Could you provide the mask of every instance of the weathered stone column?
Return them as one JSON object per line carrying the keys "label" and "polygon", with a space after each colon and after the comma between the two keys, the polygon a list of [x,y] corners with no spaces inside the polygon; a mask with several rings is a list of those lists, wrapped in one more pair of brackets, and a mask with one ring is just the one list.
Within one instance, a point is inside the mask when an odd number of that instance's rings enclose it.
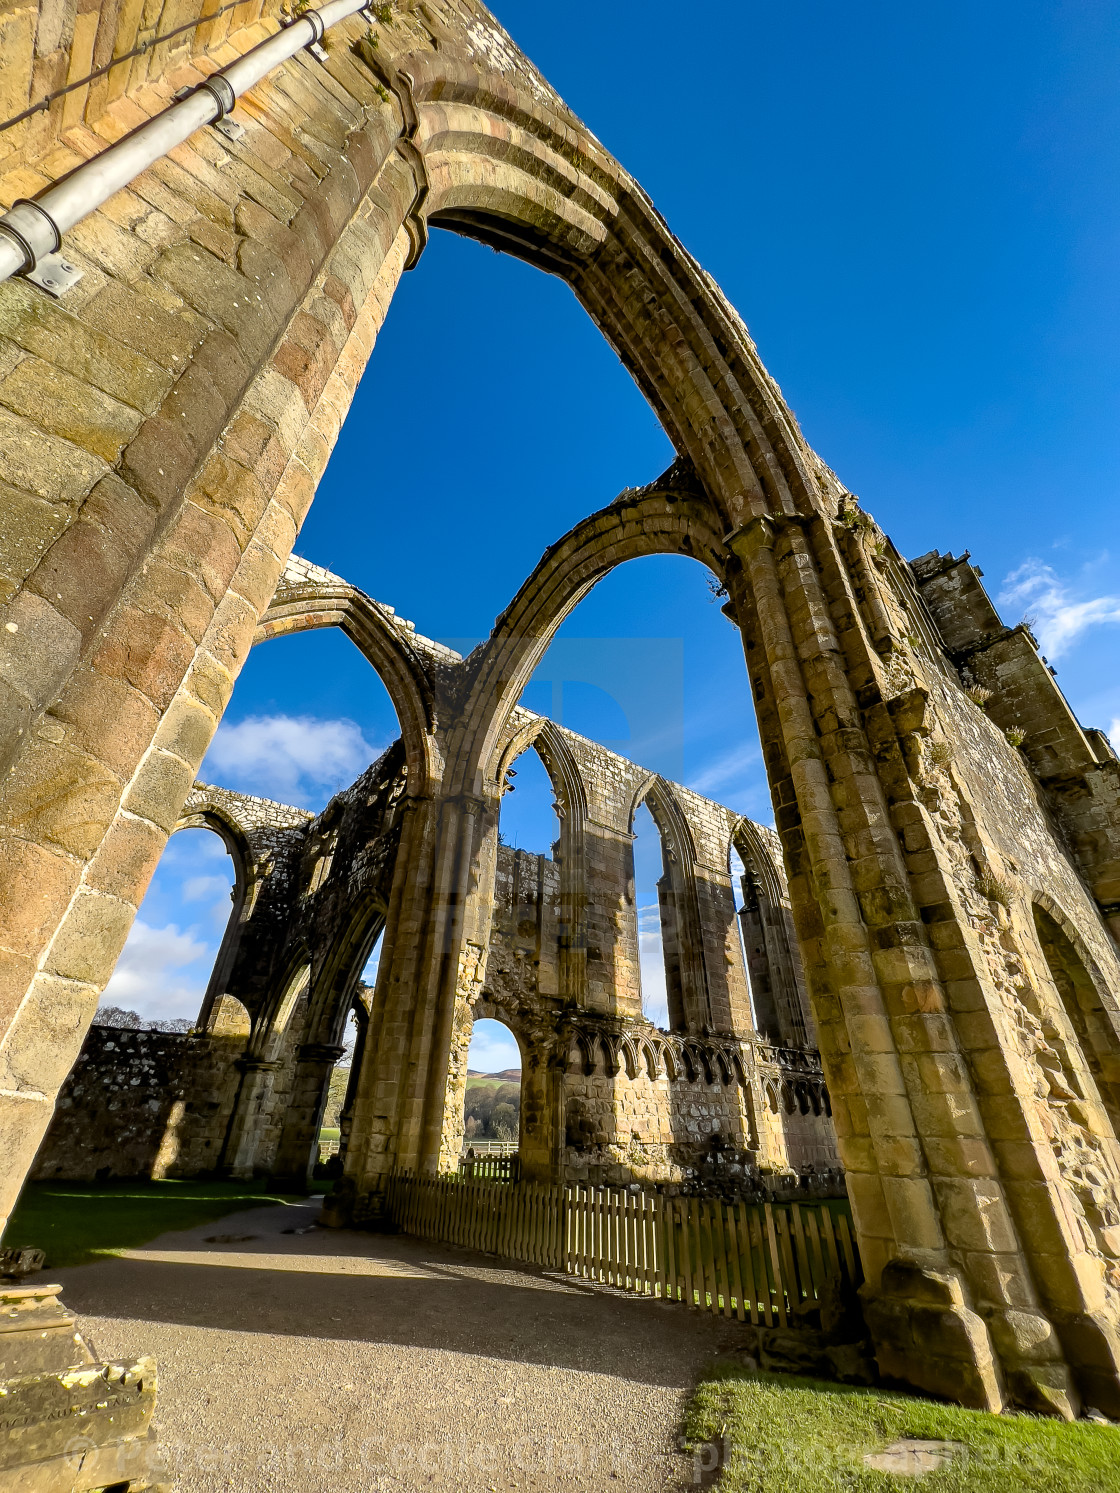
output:
{"label": "weathered stone column", "polygon": [[521,1175],[528,1180],[551,1183],[560,1180],[563,1137],[563,1088],[565,1063],[561,1054],[546,1052],[533,1055],[523,1061],[521,1085],[521,1129],[519,1151]]}
{"label": "weathered stone column", "polygon": [[[807,971],[867,1280],[866,1309],[883,1372],[937,1392],[995,1408],[1010,1394],[1020,1404],[1074,1414],[1079,1400],[1067,1361],[1077,1364],[1080,1386],[1104,1406],[1120,1405],[1115,1329],[1088,1257],[1082,1269],[1052,1158],[1016,1070],[1010,1033],[985,1034],[993,1007],[1004,1005],[955,890],[946,848],[889,757],[902,761],[897,734],[927,728],[915,690],[882,704],[856,704],[803,520],[776,527],[761,519],[731,541],[748,577],[797,805],[778,805],[787,855],[807,873],[796,878],[795,912],[812,957]],[[921,852],[920,878],[908,867],[902,848]],[[961,1024],[966,1022],[971,1063],[964,1058]]]}
{"label": "weathered stone column", "polygon": [[432,1172],[457,1160],[457,1150],[447,1129],[450,1090],[449,1061],[457,1003],[474,1004],[485,971],[497,830],[497,806],[468,797],[408,799],[383,945],[345,1167],[346,1184],[357,1199],[355,1218],[374,1213],[385,1175],[395,1166]]}
{"label": "weathered stone column", "polygon": [[269,1118],[268,1108],[272,1090],[273,1075],[283,1066],[281,1061],[248,1056],[236,1059],[234,1065],[242,1075],[219,1168],[234,1178],[251,1178],[256,1170],[263,1129]]}
{"label": "weathered stone column", "polygon": [[641,995],[636,901],[634,892],[633,835],[627,827],[594,822],[587,825],[585,843],[587,890],[586,925],[587,935],[587,1008],[607,1015],[641,1015]]}
{"label": "weathered stone column", "polygon": [[287,1184],[295,1191],[306,1187],[317,1156],[317,1145],[332,1069],[345,1052],[345,1046],[324,1043],[304,1043],[299,1047],[291,1092],[282,1121],[280,1138],[271,1170],[275,1185]]}
{"label": "weathered stone column", "polygon": [[[886,1372],[969,1403],[999,1409],[1005,1400],[1002,1377],[985,1323],[968,1307],[944,1237],[857,892],[825,762],[776,559],[777,537],[770,522],[758,519],[729,541],[748,579],[752,598],[743,597],[744,610],[753,603],[796,796],[800,833],[815,884],[817,905],[823,925],[831,989],[807,970],[817,1011],[821,1045],[865,1272],[876,1348]],[[814,651],[838,650],[826,609],[807,597],[810,624],[825,634]],[[834,724],[858,729],[858,715]],[[891,1264],[901,1255],[906,1261],[905,1270]]]}

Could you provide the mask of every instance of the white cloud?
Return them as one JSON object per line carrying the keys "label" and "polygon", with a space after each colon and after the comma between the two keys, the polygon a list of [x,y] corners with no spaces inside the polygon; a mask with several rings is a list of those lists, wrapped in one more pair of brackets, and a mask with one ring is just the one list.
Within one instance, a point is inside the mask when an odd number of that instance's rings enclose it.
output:
{"label": "white cloud", "polygon": [[183,901],[188,902],[223,898],[227,904],[229,900],[230,882],[227,877],[200,875],[188,878],[183,884],[181,894]]}
{"label": "white cloud", "polygon": [[197,938],[193,930],[183,931],[174,923],[155,928],[138,917],[133,925],[115,970],[102,996],[102,1003],[134,1011],[146,1019],[197,1018],[217,947]]}
{"label": "white cloud", "polygon": [[311,716],[250,716],[237,723],[221,725],[208,752],[201,775],[261,796],[300,803],[347,786],[376,756],[376,750],[365,739],[359,726],[349,719],[324,719]]}
{"label": "white cloud", "polygon": [[1110,741],[1114,749],[1120,752],[1120,717],[1112,720],[1111,725],[1107,733]]}
{"label": "white cloud", "polygon": [[1034,620],[1033,630],[1038,638],[1041,651],[1052,660],[1061,656],[1085,630],[1101,623],[1120,623],[1120,597],[1111,595],[1079,600],[1073,588],[1048,565],[1033,557],[1008,575],[998,597],[1001,607],[1023,607]]}

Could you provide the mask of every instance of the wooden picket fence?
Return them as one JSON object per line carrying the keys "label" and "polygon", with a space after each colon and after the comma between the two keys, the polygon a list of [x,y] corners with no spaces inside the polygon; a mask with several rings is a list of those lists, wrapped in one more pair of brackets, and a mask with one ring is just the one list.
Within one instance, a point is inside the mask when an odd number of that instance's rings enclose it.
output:
{"label": "wooden picket fence", "polygon": [[458,1163],[458,1174],[464,1178],[488,1178],[506,1181],[517,1181],[519,1174],[519,1159],[516,1153],[508,1155],[484,1155],[473,1157],[461,1157]]}
{"label": "wooden picket fence", "polygon": [[801,1313],[819,1302],[830,1280],[856,1287],[862,1278],[847,1202],[770,1203],[732,1202],[581,1185],[552,1185],[456,1175],[430,1177],[395,1171],[387,1183],[386,1210],[390,1219],[402,1232],[560,1271],[628,1291],[770,1326],[795,1325]]}

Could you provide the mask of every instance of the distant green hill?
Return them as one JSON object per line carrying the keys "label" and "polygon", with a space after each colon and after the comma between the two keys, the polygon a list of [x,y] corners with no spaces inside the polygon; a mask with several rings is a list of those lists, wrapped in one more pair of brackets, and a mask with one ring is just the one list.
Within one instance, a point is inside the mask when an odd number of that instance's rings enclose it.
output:
{"label": "distant green hill", "polygon": [[499,1086],[505,1084],[513,1083],[519,1086],[521,1081],[521,1069],[509,1069],[496,1073],[486,1074],[468,1069],[466,1087],[468,1092],[475,1088]]}
{"label": "distant green hill", "polygon": [[465,1136],[467,1140],[480,1139],[516,1140],[519,1126],[521,1073],[519,1069],[509,1069],[495,1074],[483,1074],[468,1069],[464,1107]]}

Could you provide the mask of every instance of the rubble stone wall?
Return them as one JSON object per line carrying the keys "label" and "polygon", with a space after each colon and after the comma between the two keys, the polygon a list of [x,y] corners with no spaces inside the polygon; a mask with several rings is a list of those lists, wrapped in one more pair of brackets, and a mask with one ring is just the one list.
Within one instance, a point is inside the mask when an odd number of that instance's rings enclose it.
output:
{"label": "rubble stone wall", "polygon": [[92,1025],[77,1061],[60,1094],[55,1117],[35,1161],[32,1180],[94,1181],[115,1178],[170,1178],[209,1175],[215,1170],[229,1125],[240,1076],[235,1063],[245,1049],[245,1036],[197,1036],[102,1026]]}

